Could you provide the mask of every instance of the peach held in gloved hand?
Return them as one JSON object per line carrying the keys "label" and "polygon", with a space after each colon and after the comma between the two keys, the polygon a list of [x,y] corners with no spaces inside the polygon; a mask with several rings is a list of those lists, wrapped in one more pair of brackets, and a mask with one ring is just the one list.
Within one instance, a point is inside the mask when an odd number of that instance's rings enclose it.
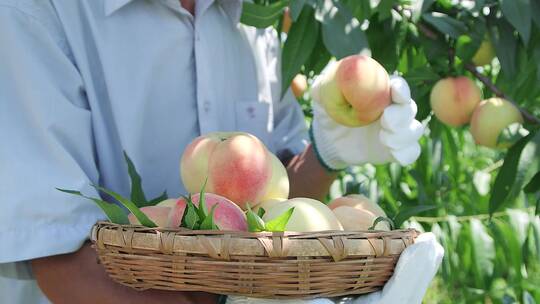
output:
{"label": "peach held in gloved hand", "polygon": [[311,91],[314,115],[311,133],[314,146],[320,160],[328,169],[335,170],[343,169],[351,165],[358,165],[366,163],[379,164],[390,162],[397,162],[402,165],[409,165],[420,156],[420,148],[418,141],[424,129],[421,123],[414,118],[417,112],[416,103],[411,99],[409,86],[403,78],[398,76],[389,77],[386,71],[378,62],[364,55],[353,55],[336,62],[331,62],[315,80]]}

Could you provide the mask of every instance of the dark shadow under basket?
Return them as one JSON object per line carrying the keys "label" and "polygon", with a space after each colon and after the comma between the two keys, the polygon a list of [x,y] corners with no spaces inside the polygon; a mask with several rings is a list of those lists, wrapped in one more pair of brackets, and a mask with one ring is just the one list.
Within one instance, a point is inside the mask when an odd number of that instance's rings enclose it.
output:
{"label": "dark shadow under basket", "polygon": [[327,231],[303,233],[292,232],[278,233],[255,233],[245,232],[156,229],[130,225],[119,225],[100,221],[93,228],[91,237],[100,260],[110,276],[116,281],[139,290],[154,289],[185,291],[202,291],[220,294],[267,298],[307,298],[340,296],[369,293],[380,289],[390,277],[401,252],[408,246],[413,244],[418,232],[413,229],[388,231]]}

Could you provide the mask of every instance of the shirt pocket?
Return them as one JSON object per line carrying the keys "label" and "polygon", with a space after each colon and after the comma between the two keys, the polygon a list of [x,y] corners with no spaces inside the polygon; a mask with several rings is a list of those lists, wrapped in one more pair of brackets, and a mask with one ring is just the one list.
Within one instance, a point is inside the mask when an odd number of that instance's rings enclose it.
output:
{"label": "shirt pocket", "polygon": [[273,149],[271,138],[272,122],[272,116],[270,104],[265,102],[238,102],[235,104],[236,116],[236,130],[249,133],[254,135],[260,139],[267,146],[269,150]]}

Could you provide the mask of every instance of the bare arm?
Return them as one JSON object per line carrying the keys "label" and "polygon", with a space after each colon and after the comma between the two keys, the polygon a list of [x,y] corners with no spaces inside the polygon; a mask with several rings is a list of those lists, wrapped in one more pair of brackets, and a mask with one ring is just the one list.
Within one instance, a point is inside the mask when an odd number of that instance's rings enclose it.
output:
{"label": "bare arm", "polygon": [[327,171],[321,164],[317,158],[312,146],[310,144],[303,153],[297,155],[288,163],[287,168],[291,186],[290,197],[307,197],[319,200],[323,200],[329,190],[330,186],[337,176],[337,173]]}
{"label": "bare arm", "polygon": [[46,296],[54,303],[78,303],[82,304],[91,303],[98,303],[103,304],[114,303],[151,304],[156,303],[195,304],[217,303],[217,295],[205,293],[161,291],[156,290],[138,291],[114,282],[108,277],[103,267],[97,263],[97,255],[87,242],[80,250],[74,253],[37,259],[31,262],[34,274],[39,286]]}

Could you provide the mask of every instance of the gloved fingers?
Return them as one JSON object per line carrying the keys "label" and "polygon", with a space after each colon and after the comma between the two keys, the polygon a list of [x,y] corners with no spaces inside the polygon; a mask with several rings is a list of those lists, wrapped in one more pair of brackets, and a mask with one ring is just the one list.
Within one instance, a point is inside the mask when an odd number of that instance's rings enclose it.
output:
{"label": "gloved fingers", "polygon": [[417,120],[413,120],[406,126],[398,130],[394,131],[383,129],[380,130],[379,138],[382,144],[392,149],[398,150],[409,146],[412,144],[417,142],[424,132],[424,128],[422,124]]}
{"label": "gloved fingers", "polygon": [[408,124],[413,120],[417,113],[417,104],[413,101],[407,104],[391,104],[390,106],[386,107],[381,117],[381,126],[385,129],[392,131],[398,131]]}
{"label": "gloved fingers", "polygon": [[403,149],[395,150],[391,149],[390,152],[394,158],[400,165],[405,166],[413,163],[419,157],[421,152],[421,148],[419,144],[418,143],[414,143],[414,144]]}
{"label": "gloved fingers", "polygon": [[399,104],[406,104],[411,102],[411,96],[410,89],[405,79],[400,76],[392,75],[390,77],[390,81],[391,97],[393,102]]}

